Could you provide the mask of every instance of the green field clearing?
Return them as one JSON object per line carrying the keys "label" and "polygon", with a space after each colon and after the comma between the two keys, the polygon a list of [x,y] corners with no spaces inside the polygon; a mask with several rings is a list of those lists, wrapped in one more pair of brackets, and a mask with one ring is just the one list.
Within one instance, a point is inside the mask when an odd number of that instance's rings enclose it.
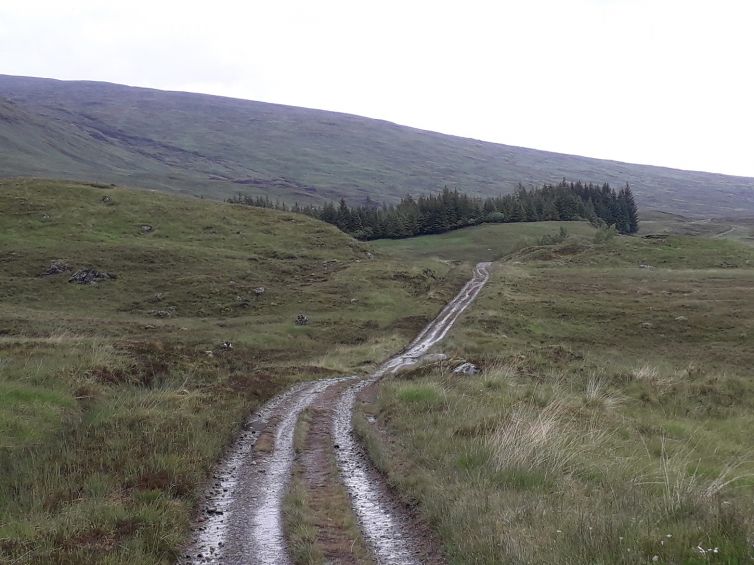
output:
{"label": "green field clearing", "polygon": [[510,224],[485,224],[461,229],[437,235],[431,235],[395,240],[379,240],[371,242],[375,248],[385,253],[410,260],[435,258],[445,260],[467,262],[494,261],[506,256],[517,250],[537,244],[538,240],[544,236],[557,234],[562,226],[573,237],[592,238],[596,230],[585,222],[556,222],[534,222]]}

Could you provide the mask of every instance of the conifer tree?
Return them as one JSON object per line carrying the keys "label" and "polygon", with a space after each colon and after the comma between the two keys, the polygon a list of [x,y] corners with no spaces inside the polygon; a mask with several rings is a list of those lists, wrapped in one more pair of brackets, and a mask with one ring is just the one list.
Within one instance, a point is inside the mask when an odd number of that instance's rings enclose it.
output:
{"label": "conifer tree", "polygon": [[626,209],[627,217],[627,233],[634,233],[638,232],[639,226],[638,212],[632,191],[628,183],[623,190],[623,197]]}

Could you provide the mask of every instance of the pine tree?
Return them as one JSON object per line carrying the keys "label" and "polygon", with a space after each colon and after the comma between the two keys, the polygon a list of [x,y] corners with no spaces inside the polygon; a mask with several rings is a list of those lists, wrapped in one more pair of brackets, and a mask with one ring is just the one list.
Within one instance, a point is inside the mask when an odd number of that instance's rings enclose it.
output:
{"label": "pine tree", "polygon": [[624,200],[627,212],[627,220],[628,233],[637,233],[639,228],[638,210],[629,184],[627,183],[623,191],[624,195]]}
{"label": "pine tree", "polygon": [[344,199],[341,199],[337,213],[336,224],[341,231],[350,232],[352,227],[351,214],[350,210],[347,205]]}

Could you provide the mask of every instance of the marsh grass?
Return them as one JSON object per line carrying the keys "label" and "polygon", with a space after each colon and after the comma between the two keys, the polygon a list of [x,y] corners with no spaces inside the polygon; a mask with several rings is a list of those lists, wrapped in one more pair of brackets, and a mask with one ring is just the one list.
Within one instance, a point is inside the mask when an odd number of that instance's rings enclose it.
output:
{"label": "marsh grass", "polygon": [[[444,345],[443,352],[475,361],[484,371],[477,377],[459,377],[443,369],[405,374],[382,383],[377,403],[365,408],[377,421],[357,417],[357,429],[373,458],[407,502],[417,507],[443,540],[450,563],[742,563],[754,560],[754,412],[753,353],[748,343],[754,331],[754,274],[752,249],[726,242],[679,238],[663,244],[619,237],[601,246],[587,247],[575,255],[517,256],[517,265],[503,265]],[[639,268],[640,261],[665,266],[654,269]],[[426,402],[430,395],[443,401]]]}

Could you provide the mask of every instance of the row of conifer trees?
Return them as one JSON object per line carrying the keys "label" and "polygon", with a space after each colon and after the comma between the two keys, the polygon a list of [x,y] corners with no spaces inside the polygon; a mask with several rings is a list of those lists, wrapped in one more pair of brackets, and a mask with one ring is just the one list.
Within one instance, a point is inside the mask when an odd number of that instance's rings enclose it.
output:
{"label": "row of conifer trees", "polygon": [[558,220],[565,221],[586,220],[596,225],[615,226],[618,232],[628,234],[638,231],[638,214],[632,191],[628,185],[616,191],[606,183],[601,185],[568,182],[564,180],[556,185],[544,185],[540,188],[528,189],[520,186],[511,194],[484,199],[446,188],[440,193],[416,197],[406,196],[398,204],[381,206],[369,200],[362,205],[350,206],[342,199],[337,207],[332,202],[320,207],[287,206],[262,197],[252,198],[240,195],[231,201],[248,205],[283,209],[307,214],[334,225],[358,239],[367,240],[382,238],[402,238],[426,234],[435,234],[481,223],[501,223]]}

